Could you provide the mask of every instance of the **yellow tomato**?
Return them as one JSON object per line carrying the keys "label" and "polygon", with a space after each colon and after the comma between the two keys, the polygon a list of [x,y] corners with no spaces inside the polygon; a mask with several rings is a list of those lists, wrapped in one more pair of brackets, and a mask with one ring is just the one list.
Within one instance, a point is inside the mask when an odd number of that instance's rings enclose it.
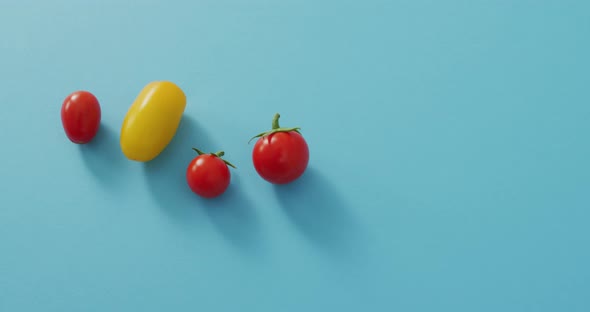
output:
{"label": "yellow tomato", "polygon": [[124,119],[121,130],[120,139],[120,145],[124,154],[128,159],[136,161],[145,162],[152,160],[162,152],[175,135],[186,106],[186,97],[183,91],[174,83],[167,81],[155,81],[148,84],[143,88],[130,107]]}

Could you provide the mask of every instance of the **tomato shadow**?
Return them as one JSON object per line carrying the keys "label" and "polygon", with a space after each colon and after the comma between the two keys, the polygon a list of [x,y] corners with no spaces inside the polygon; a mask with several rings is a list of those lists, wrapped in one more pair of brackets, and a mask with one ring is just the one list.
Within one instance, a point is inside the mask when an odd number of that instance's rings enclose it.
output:
{"label": "tomato shadow", "polygon": [[186,170],[189,163],[197,154],[191,148],[203,146],[203,148],[210,146],[211,142],[208,136],[197,124],[191,117],[184,115],[181,120],[175,135],[167,146],[157,157],[150,161],[143,163],[143,167],[149,192],[159,207],[164,212],[176,222],[194,224],[195,220],[200,220],[201,211],[198,203],[195,199],[196,195],[192,193],[186,182]]}
{"label": "tomato shadow", "polygon": [[118,136],[112,129],[102,123],[96,135],[89,143],[79,145],[80,152],[86,165],[96,178],[100,182],[104,185],[115,189],[121,184],[121,172],[125,166],[125,158],[119,148],[119,141]]}
{"label": "tomato shadow", "polygon": [[199,199],[205,206],[205,212],[213,224],[225,240],[244,252],[259,253],[265,251],[264,237],[261,229],[260,222],[256,209],[252,202],[241,189],[240,180],[239,176],[232,167],[231,183],[225,193],[218,197],[210,199]]}
{"label": "tomato shadow", "polygon": [[190,189],[186,181],[186,171],[191,160],[199,155],[191,148],[195,147],[207,151],[217,151],[218,147],[203,128],[190,116],[184,115],[173,139],[160,155],[151,161],[144,163],[144,172],[149,192],[159,207],[176,223],[194,227],[196,223],[209,219],[225,240],[245,251],[255,251],[259,249],[261,240],[259,221],[251,202],[240,189],[236,169],[230,167],[231,177],[231,182],[225,193],[216,198],[207,199],[194,194]]}
{"label": "tomato shadow", "polygon": [[363,232],[361,227],[352,213],[351,208],[332,185],[319,171],[310,167],[300,178],[288,184],[282,185],[274,185],[275,192],[282,207],[289,219],[309,241],[324,251],[348,257],[359,256],[364,246]]}

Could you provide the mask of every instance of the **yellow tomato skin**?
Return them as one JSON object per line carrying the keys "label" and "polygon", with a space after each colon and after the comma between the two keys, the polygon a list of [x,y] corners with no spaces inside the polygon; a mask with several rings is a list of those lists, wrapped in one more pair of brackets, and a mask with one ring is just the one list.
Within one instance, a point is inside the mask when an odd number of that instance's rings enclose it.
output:
{"label": "yellow tomato skin", "polygon": [[186,106],[186,97],[183,91],[174,83],[167,81],[155,81],[149,83],[143,88],[130,107],[124,119],[121,130],[120,137],[120,146],[124,155],[131,160],[142,162],[146,162],[151,160],[158,156],[166,147],[175,135]]}

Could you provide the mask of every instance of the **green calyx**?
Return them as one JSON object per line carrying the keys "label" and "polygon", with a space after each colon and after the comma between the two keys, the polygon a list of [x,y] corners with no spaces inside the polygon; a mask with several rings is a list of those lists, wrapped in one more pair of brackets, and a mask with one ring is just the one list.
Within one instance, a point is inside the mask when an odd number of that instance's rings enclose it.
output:
{"label": "green calyx", "polygon": [[207,154],[220,158],[225,164],[234,168],[236,168],[235,166],[226,160],[221,157],[225,155],[224,151],[219,151],[215,153],[205,153],[200,150],[196,148],[191,148],[199,154],[197,155],[203,155]]}
{"label": "green calyx", "polygon": [[300,127],[286,128],[284,128],[280,127],[279,122],[280,114],[276,113],[274,116],[272,123],[272,129],[268,131],[259,134],[251,138],[248,142],[249,144],[253,139],[257,138],[270,135],[271,134],[279,132],[288,132],[293,131],[298,133],[301,134],[299,130],[300,130]]}

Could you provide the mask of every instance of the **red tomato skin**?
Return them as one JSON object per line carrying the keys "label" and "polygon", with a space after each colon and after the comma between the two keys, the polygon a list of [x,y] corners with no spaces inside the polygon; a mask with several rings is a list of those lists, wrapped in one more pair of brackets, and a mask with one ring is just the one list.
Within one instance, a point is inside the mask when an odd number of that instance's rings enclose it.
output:
{"label": "red tomato skin", "polygon": [[67,136],[70,141],[77,144],[85,144],[91,141],[96,135],[100,127],[101,115],[101,110],[99,102],[93,94],[87,91],[76,91],[67,96],[63,102],[61,110],[61,117],[62,125]]}
{"label": "red tomato skin", "polygon": [[258,174],[267,181],[274,184],[287,184],[297,179],[303,174],[307,167],[309,160],[309,149],[307,144],[302,135],[294,131],[276,132],[260,138],[255,144],[252,156],[254,166]]}
{"label": "red tomato skin", "polygon": [[224,193],[230,184],[231,175],[228,167],[223,160],[218,157],[209,154],[205,154],[196,157],[190,162],[186,172],[186,177],[188,185],[193,192],[203,197],[208,198],[216,197]]}

